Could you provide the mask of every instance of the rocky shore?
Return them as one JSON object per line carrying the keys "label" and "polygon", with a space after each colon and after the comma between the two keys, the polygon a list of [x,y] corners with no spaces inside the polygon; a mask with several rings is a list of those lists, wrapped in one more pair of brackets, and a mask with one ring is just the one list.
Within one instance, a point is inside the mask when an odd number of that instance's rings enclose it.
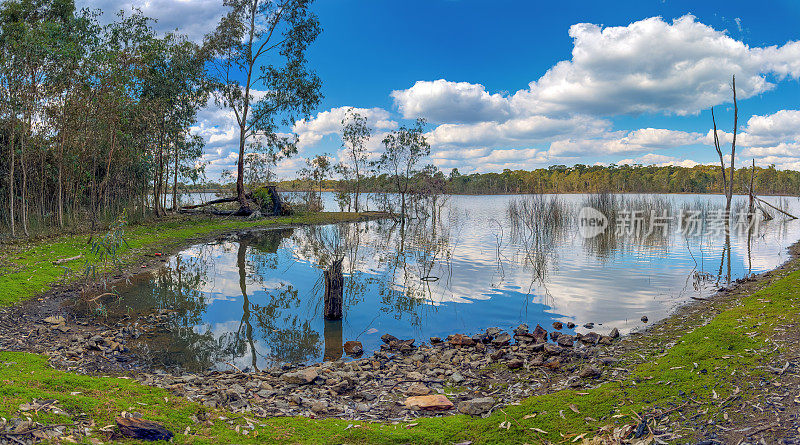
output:
{"label": "rocky shore", "polygon": [[[262,417],[286,416],[333,417],[357,420],[395,420],[454,413],[484,415],[529,396],[563,389],[593,386],[608,378],[617,378],[624,369],[616,367],[614,344],[620,333],[614,328],[606,336],[595,332],[573,335],[561,333],[562,325],[556,322],[550,332],[538,325],[531,329],[524,324],[507,333],[495,327],[473,336],[455,334],[445,339],[431,338],[429,343],[416,345],[414,340],[401,340],[389,334],[382,335],[383,344],[380,350],[364,357],[362,345],[356,341],[346,341],[342,348],[351,357],[306,367],[281,366],[255,372],[213,371],[203,373],[155,372],[147,369],[129,344],[150,330],[168,329],[169,310],[109,327],[56,314],[16,326],[31,326],[27,334],[0,336],[0,348],[43,353],[49,356],[51,364],[57,368],[89,374],[123,373],[148,385],[167,389],[173,393],[212,408],[227,408],[235,412],[249,412]],[[6,333],[16,331],[6,320]]]}

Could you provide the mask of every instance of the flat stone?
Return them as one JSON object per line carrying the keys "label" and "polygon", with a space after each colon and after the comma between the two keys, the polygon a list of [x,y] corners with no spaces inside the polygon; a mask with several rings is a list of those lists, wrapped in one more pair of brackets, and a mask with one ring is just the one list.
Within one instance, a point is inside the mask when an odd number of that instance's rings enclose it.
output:
{"label": "flat stone", "polygon": [[462,334],[456,334],[449,337],[449,344],[456,346],[471,346],[475,345],[475,341],[472,338]]}
{"label": "flat stone", "polygon": [[460,413],[477,416],[486,413],[494,406],[495,400],[490,397],[483,397],[460,402],[458,406],[458,410]]}
{"label": "flat stone", "polygon": [[385,335],[381,336],[381,339],[384,343],[389,344],[392,342],[396,342],[400,340],[399,339],[389,334],[383,334]]}
{"label": "flat stone", "polygon": [[311,411],[317,414],[320,414],[327,413],[328,409],[328,404],[323,401],[317,400],[312,402],[310,407]]}
{"label": "flat stone", "polygon": [[306,368],[297,371],[283,374],[281,377],[285,382],[293,384],[308,384],[314,381],[314,380],[318,375],[315,369],[311,368]]}
{"label": "flat stone", "polygon": [[437,394],[435,395],[414,396],[406,398],[404,404],[407,408],[414,409],[442,411],[452,409],[454,404],[444,395]]}
{"label": "flat stone", "polygon": [[522,367],[524,363],[521,359],[512,359],[507,362],[507,366],[511,369],[517,369]]}
{"label": "flat stone", "polygon": [[549,369],[554,370],[555,370],[561,367],[561,361],[559,357],[553,357],[546,362],[545,362],[543,366]]}
{"label": "flat stone", "polygon": [[422,396],[430,394],[431,390],[427,386],[420,382],[416,382],[411,385],[404,393],[408,396]]}
{"label": "flat stone", "polygon": [[424,377],[421,373],[416,371],[411,371],[413,372],[410,372],[406,375],[407,379],[412,380],[422,380]]}
{"label": "flat stone", "polygon": [[44,322],[54,325],[58,325],[66,323],[66,319],[62,316],[58,315],[60,316],[51,316],[44,318]]}
{"label": "flat stone", "polygon": [[588,366],[582,370],[579,374],[580,377],[585,378],[596,378],[600,376],[602,372],[598,369],[592,366]]}
{"label": "flat stone", "polygon": [[504,332],[495,336],[493,340],[492,339],[492,344],[496,346],[503,346],[509,344],[511,340],[511,338],[510,334]]}
{"label": "flat stone", "polygon": [[349,355],[359,355],[363,353],[363,347],[361,342],[357,341],[346,341],[343,346],[344,351]]}
{"label": "flat stone", "polygon": [[490,327],[489,329],[488,327],[485,333],[485,334],[490,337],[493,337],[501,333],[502,331],[500,328],[496,327]]}
{"label": "flat stone", "polygon": [[559,346],[566,347],[573,347],[574,345],[574,337],[570,335],[561,334],[556,340],[556,341]]}
{"label": "flat stone", "polygon": [[558,355],[562,353],[563,349],[559,346],[555,344],[547,343],[548,344],[544,344],[543,351],[549,355]]}

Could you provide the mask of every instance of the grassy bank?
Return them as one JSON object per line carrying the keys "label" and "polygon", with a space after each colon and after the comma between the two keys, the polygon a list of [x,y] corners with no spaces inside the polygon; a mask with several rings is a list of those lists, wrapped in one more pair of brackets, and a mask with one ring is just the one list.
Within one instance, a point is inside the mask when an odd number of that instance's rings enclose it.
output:
{"label": "grassy bank", "polygon": [[[95,259],[91,254],[87,235],[67,235],[47,239],[4,246],[0,258],[0,306],[7,306],[26,300],[51,289],[54,285],[78,279],[85,269],[87,260],[93,264]],[[321,212],[255,220],[227,219],[216,217],[175,217],[124,228],[125,244],[118,254],[126,266],[159,252],[166,252],[170,249],[196,239],[208,237],[214,234],[249,228],[306,224],[320,224],[359,220],[374,215],[369,213],[349,213]],[[55,265],[54,261],[80,256],[78,259]]]}
{"label": "grassy bank", "polygon": [[[472,441],[477,444],[512,443],[578,442],[584,438],[613,436],[615,428],[637,426],[640,417],[655,418],[668,424],[675,420],[682,442],[691,442],[696,433],[690,428],[713,421],[724,425],[737,420],[737,408],[728,406],[732,400],[758,397],[748,391],[748,383],[770,378],[761,365],[779,351],[769,339],[778,326],[800,322],[800,271],[776,273],[742,292],[668,322],[637,340],[642,345],[631,350],[615,367],[628,369],[624,376],[593,389],[560,391],[549,395],[529,398],[516,405],[497,410],[486,419],[463,416],[421,419],[409,423],[389,424],[291,418],[262,419],[219,411],[207,411],[200,406],[175,397],[163,390],[147,387],[120,378],[79,376],[50,368],[44,357],[22,353],[0,353],[0,417],[20,417],[19,406],[34,398],[56,399],[68,415],[36,414],[32,418],[43,422],[70,423],[69,417],[86,412],[98,426],[111,424],[120,411],[139,411],[147,418],[162,422],[176,434],[176,443],[395,443],[444,444]],[[197,417],[210,419],[210,424],[197,424]],[[611,366],[603,372],[613,372]]]}

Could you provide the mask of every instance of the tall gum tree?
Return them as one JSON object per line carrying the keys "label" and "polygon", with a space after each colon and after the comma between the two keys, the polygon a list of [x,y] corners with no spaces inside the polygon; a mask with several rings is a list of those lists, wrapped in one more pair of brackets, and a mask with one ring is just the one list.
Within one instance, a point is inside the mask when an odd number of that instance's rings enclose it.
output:
{"label": "tall gum tree", "polygon": [[313,0],[226,0],[224,4],[229,11],[220,21],[217,27],[205,40],[205,48],[211,54],[209,74],[215,84],[215,97],[217,105],[232,110],[236,119],[239,131],[236,189],[241,214],[249,214],[252,210],[244,189],[244,173],[245,151],[249,141],[255,139],[275,152],[287,156],[297,151],[297,135],[279,133],[280,125],[289,126],[298,118],[308,116],[321,98],[321,82],[317,75],[307,68],[306,51],[321,31],[317,16],[309,10]]}

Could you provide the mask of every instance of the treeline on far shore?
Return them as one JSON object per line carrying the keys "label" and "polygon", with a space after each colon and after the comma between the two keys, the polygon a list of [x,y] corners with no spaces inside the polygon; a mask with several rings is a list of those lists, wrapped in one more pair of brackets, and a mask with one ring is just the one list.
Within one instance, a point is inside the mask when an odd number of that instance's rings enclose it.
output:
{"label": "treeline on far shore", "polygon": [[[507,169],[501,172],[462,174],[455,168],[448,173],[423,171],[415,175],[412,182],[415,193],[481,194],[552,193],[610,192],[627,193],[723,193],[722,174],[719,166],[699,165],[693,167],[625,165],[589,166],[579,164],[573,166],[557,165],[530,171]],[[746,167],[737,169],[734,176],[734,193],[747,195],[752,176],[755,193],[761,195],[800,195],[800,172],[791,170],[779,170],[772,166],[766,168],[758,167]],[[394,192],[394,178],[387,174],[362,177],[361,190],[368,192]],[[299,179],[278,182],[279,188],[285,190],[307,190],[319,187],[315,182]],[[326,179],[323,186],[324,190],[346,191],[351,187],[347,180]],[[226,188],[215,183],[214,187]]]}

